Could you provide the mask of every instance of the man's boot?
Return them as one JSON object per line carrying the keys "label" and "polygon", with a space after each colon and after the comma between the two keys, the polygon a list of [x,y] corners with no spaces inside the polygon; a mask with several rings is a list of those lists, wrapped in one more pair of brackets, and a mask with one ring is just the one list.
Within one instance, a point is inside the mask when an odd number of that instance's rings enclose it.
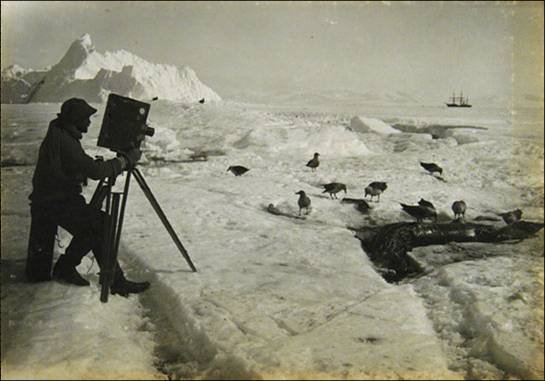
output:
{"label": "man's boot", "polygon": [[53,277],[54,279],[79,286],[89,286],[90,282],[85,279],[79,274],[74,265],[70,263],[65,255],[61,255],[55,265],[53,271]]}
{"label": "man's boot", "polygon": [[150,287],[150,283],[146,281],[144,282],[133,282],[126,279],[122,271],[119,266],[116,266],[115,277],[112,285],[110,291],[112,295],[118,294],[124,297],[128,297],[130,293],[140,293],[146,291]]}

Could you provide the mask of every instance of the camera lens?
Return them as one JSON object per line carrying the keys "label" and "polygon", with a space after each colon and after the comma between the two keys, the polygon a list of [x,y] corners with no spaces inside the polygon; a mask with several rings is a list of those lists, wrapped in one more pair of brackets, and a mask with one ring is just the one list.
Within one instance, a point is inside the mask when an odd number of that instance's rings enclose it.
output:
{"label": "camera lens", "polygon": [[145,131],[145,135],[150,137],[154,135],[155,129],[151,127],[146,127]]}

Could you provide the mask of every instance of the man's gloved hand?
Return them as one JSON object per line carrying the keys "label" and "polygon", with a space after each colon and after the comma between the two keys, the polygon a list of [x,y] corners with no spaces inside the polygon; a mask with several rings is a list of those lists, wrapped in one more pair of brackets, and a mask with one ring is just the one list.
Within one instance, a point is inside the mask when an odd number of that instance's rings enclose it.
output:
{"label": "man's gloved hand", "polygon": [[125,158],[128,160],[128,164],[130,168],[134,167],[140,158],[141,158],[142,154],[141,150],[137,148],[132,148],[132,149],[125,153]]}
{"label": "man's gloved hand", "polygon": [[133,148],[128,151],[123,153],[119,153],[118,152],[117,157],[122,160],[122,169],[125,170],[131,168],[133,168],[141,157],[142,154],[139,148]]}

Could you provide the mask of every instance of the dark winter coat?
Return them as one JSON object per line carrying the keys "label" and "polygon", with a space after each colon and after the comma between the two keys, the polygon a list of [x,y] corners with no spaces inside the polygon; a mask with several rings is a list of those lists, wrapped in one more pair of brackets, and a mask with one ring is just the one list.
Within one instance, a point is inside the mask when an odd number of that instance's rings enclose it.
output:
{"label": "dark winter coat", "polygon": [[116,176],[122,172],[121,161],[117,159],[113,159],[106,161],[96,161],[85,153],[80,142],[82,134],[74,125],[56,119],[50,122],[48,130],[39,150],[38,160],[32,180],[33,190],[29,198],[34,203],[62,202],[72,197],[82,194],[82,186],[88,178],[95,180]]}

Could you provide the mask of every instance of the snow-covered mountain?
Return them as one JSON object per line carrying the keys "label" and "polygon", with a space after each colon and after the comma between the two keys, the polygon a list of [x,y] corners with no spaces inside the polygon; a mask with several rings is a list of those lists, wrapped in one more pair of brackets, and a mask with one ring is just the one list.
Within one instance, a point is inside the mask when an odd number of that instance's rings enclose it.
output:
{"label": "snow-covered mountain", "polygon": [[102,54],[96,51],[89,35],[85,34],[72,43],[67,52],[58,63],[47,70],[37,71],[22,68],[15,64],[2,71],[1,80],[1,103],[49,102],[61,102],[71,97],[81,97],[90,102],[103,102],[111,92],[141,100],[148,100],[156,97],[173,101],[192,102],[204,98],[208,100],[221,100],[220,96],[200,81],[195,73],[190,67],[151,63],[129,52],[122,50]]}

